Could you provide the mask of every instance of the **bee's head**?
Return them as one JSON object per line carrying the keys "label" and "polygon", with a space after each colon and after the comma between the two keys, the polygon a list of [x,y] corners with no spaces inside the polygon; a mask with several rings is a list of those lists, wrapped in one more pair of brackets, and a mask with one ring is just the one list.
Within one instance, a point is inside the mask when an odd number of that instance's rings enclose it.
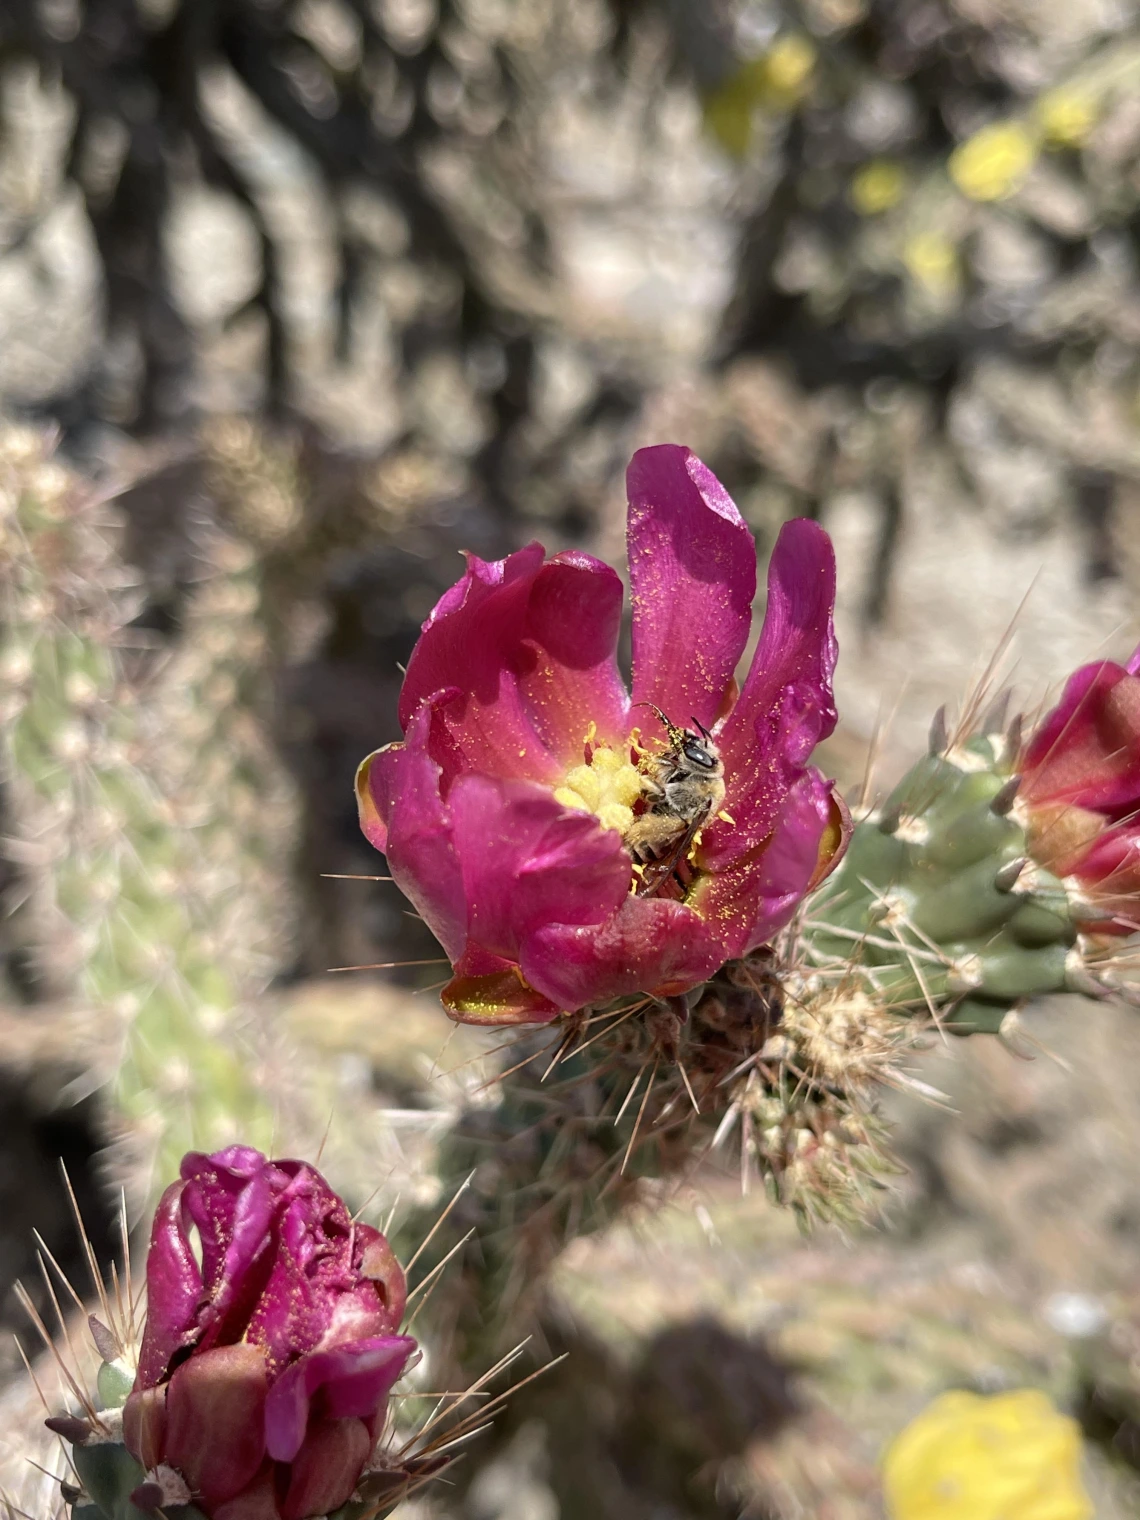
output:
{"label": "bee's head", "polygon": [[685,758],[692,764],[708,770],[715,770],[719,763],[719,759],[704,738],[685,729],[680,749]]}
{"label": "bee's head", "polygon": [[692,720],[699,732],[677,726],[653,703],[645,702],[637,705],[651,707],[667,731],[671,745],[693,766],[711,771],[716,769],[719,763],[719,757],[713,744],[711,735],[697,719]]}

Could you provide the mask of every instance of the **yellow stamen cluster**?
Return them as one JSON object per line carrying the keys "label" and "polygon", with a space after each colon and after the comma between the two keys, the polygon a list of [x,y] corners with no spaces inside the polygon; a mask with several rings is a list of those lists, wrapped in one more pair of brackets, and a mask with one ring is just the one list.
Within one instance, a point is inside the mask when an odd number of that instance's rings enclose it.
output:
{"label": "yellow stamen cluster", "polygon": [[616,830],[624,836],[634,822],[633,805],[642,795],[644,778],[640,771],[630,762],[628,750],[620,751],[604,746],[593,748],[590,761],[572,768],[566,775],[565,784],[555,790],[554,796],[562,805],[594,813],[604,828]]}

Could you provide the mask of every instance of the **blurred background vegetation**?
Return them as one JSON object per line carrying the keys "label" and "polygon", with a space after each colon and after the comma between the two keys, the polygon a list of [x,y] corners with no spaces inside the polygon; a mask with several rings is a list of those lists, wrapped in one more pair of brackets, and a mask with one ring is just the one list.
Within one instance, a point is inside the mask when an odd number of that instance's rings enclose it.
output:
{"label": "blurred background vegetation", "polygon": [[[840,554],[841,728],[824,758],[846,784],[858,784],[872,747],[887,781],[917,747],[937,703],[958,698],[1018,612],[1012,679],[1030,706],[1080,660],[1129,649],[1140,631],[1140,11],[1130,0],[9,0],[0,9],[0,694],[5,721],[0,920],[0,1272],[27,1275],[33,1225],[66,1260],[74,1255],[53,1159],[64,1156],[98,1238],[111,1179],[140,1206],[181,1149],[227,1132],[315,1154],[354,1202],[434,1205],[439,1138],[461,1106],[479,1103],[483,1041],[449,1034],[432,996],[437,948],[382,874],[357,828],[350,780],[360,757],[395,734],[399,667],[466,547],[493,558],[536,536],[622,560],[623,464],[641,442],[686,441],[722,476],[766,549],[786,515],[818,516]],[[1140,1192],[1140,1040],[1133,1011],[1055,1002],[1032,1012],[1038,1059],[970,1042],[926,1052],[921,1075],[951,1096],[952,1112],[892,1100],[909,1168],[884,1230],[800,1241],[790,1220],[712,1176],[647,1218],[577,1242],[562,1256],[542,1319],[543,1346],[576,1351],[467,1462],[461,1483],[417,1512],[484,1520],[747,1515],[845,1520],[881,1515],[876,1465],[883,1442],[943,1387],[1042,1386],[1083,1420],[1098,1516],[1140,1512]],[[28,1402],[10,1357],[12,1410]],[[11,1462],[29,1448],[14,1414]]]}

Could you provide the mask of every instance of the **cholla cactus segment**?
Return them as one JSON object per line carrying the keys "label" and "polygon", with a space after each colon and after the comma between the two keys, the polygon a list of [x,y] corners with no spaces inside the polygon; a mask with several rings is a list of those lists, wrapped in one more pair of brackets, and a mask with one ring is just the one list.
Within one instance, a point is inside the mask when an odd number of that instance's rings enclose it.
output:
{"label": "cholla cactus segment", "polygon": [[[82,1001],[103,1029],[104,1064],[91,1077],[110,1093],[109,1128],[137,1153],[144,1172],[136,1193],[145,1194],[156,1153],[170,1163],[190,1144],[228,1139],[241,1127],[267,1137],[271,1121],[250,1077],[238,1017],[243,997],[265,972],[266,958],[258,927],[232,911],[233,901],[255,902],[243,841],[258,837],[248,818],[233,817],[239,769],[250,760],[250,744],[241,742],[233,669],[250,653],[227,641],[235,626],[214,616],[190,662],[176,658],[142,695],[128,688],[116,657],[115,643],[137,608],[127,573],[117,557],[114,514],[87,499],[34,433],[7,429],[0,443],[0,507],[4,534],[0,581],[3,627],[0,673],[4,696],[3,782],[22,900],[15,922],[34,963],[38,993]],[[217,567],[208,591],[243,592],[237,622],[249,630],[248,563]],[[201,807],[203,773],[209,777],[206,816]],[[245,796],[256,797],[250,775]]]}
{"label": "cholla cactus segment", "polygon": [[190,1520],[310,1520],[317,1516],[362,1520],[385,1515],[449,1461],[441,1449],[485,1418],[485,1403],[471,1420],[448,1421],[445,1436],[434,1431],[435,1420],[403,1439],[394,1431],[392,1390],[418,1355],[415,1339],[399,1330],[407,1307],[403,1272],[382,1232],[354,1220],[318,1171],[302,1161],[271,1161],[250,1147],[234,1146],[213,1155],[189,1154],[156,1211],[147,1262],[147,1308],[141,1343],[125,1293],[101,1294],[101,1319],[91,1318],[92,1333],[102,1360],[95,1398],[69,1377],[80,1408],[46,1422],[67,1446],[71,1475],[61,1487],[75,1520],[129,1520],[172,1510]]}
{"label": "cholla cactus segment", "polygon": [[[684,1179],[706,1158],[725,1160],[747,1188],[759,1181],[805,1223],[852,1223],[874,1213],[898,1168],[889,1156],[874,1099],[880,1084],[908,1086],[907,1053],[918,1027],[869,997],[861,980],[786,968],[792,944],[726,966],[689,998],[625,1000],[598,1014],[571,1019],[553,1033],[523,1035],[498,1086],[496,1105],[470,1106],[441,1148],[441,1176],[466,1187],[420,1260],[420,1272],[431,1273],[452,1250],[462,1252],[461,1264],[433,1294],[433,1320],[444,1352],[476,1365],[532,1327],[546,1269],[569,1240],[601,1228],[638,1198],[650,1199]],[[412,1238],[423,1234],[425,1218],[410,1224]]]}
{"label": "cholla cactus segment", "polygon": [[847,856],[810,904],[804,931],[805,952],[816,966],[841,967],[856,959],[869,988],[899,1009],[922,1010],[957,1033],[999,1032],[1007,1016],[1030,996],[1066,991],[1102,996],[1112,989],[1113,937],[1137,929],[1140,835],[1134,818],[1140,797],[1140,684],[1136,656],[1127,667],[1103,661],[1071,676],[1061,702],[1028,733],[1020,716],[1010,725],[951,738],[940,715],[933,728],[931,750],[855,828]]}
{"label": "cholla cactus segment", "polygon": [[1014,814],[1011,750],[1003,734],[979,736],[919,761],[880,807],[857,824],[845,862],[811,902],[804,932],[805,953],[820,967],[843,967],[857,961],[873,994],[900,1010],[922,1010],[959,1032],[998,1031],[1006,1014],[1019,1002],[1035,994],[1084,988],[1078,921],[1067,885],[1030,859],[1026,827]]}
{"label": "cholla cactus segment", "polygon": [[268,737],[274,718],[266,673],[273,663],[265,621],[261,565],[249,546],[211,528],[199,536],[203,573],[183,613],[181,637],[150,688],[138,724],[147,770],[166,805],[165,822],[180,857],[183,890],[204,933],[203,954],[232,977],[238,995],[260,990],[289,953],[294,904],[286,888],[298,808],[294,788]]}
{"label": "cholla cactus segment", "polygon": [[751,534],[721,484],[687,449],[664,444],[638,452],[630,466],[628,537],[633,606],[633,696],[619,678],[615,656],[623,589],[611,568],[576,551],[546,560],[536,543],[493,565],[471,558],[467,574],[436,606],[410,659],[399,705],[406,739],[365,759],[357,781],[362,827],[446,950],[456,971],[442,998],[453,1018],[471,1023],[541,1023],[633,992],[672,997],[697,987],[721,967],[771,940],[841,849],[845,831],[830,783],[807,762],[813,746],[832,729],[834,557],[825,533],[806,519],[785,524],[770,565],[767,614],[753,664],[738,691],[733,674],[749,637],[756,551]]}
{"label": "cholla cactus segment", "polygon": [[272,437],[256,421],[246,416],[226,416],[209,418],[202,425],[200,437],[212,489],[224,505],[228,520],[243,537],[262,550],[277,548],[296,534],[303,520],[303,495],[299,466],[299,447],[294,439]]}

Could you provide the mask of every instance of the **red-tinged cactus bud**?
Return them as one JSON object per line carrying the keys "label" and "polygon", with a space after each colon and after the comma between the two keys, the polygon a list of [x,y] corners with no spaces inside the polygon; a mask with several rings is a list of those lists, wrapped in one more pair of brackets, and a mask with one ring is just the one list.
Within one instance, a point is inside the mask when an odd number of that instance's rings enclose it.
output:
{"label": "red-tinged cactus bud", "polygon": [[1131,932],[1137,928],[1137,896],[1140,886],[1140,656],[1139,649],[1125,666],[1107,660],[1082,667],[1069,678],[1059,704],[1045,717],[1025,745],[1019,764],[1022,777],[1018,801],[1026,819],[1030,850],[1036,862],[1058,877],[1071,879],[1097,911],[1095,932]]}
{"label": "red-tinged cactus bud", "polygon": [[[91,1394],[83,1370],[63,1367],[80,1410],[52,1415],[46,1423],[68,1446],[68,1474],[59,1491],[73,1520],[113,1520],[171,1512],[187,1520],[306,1520],[353,1515],[380,1520],[449,1465],[452,1448],[486,1418],[489,1406],[466,1410],[468,1394],[455,1394],[418,1429],[389,1418],[390,1391],[416,1351],[415,1340],[398,1332],[406,1307],[405,1275],[383,1234],[350,1218],[343,1202],[312,1167],[297,1161],[270,1161],[251,1148],[235,1146],[217,1154],[184,1156],[180,1180],[167,1189],[156,1212],[147,1260],[147,1316],[139,1336],[134,1295],[110,1296],[97,1281],[100,1313],[88,1322],[101,1363]],[[29,1297],[20,1296],[44,1344],[60,1354]]]}
{"label": "red-tinged cactus bud", "polygon": [[[385,1419],[389,1392],[415,1349],[415,1340],[397,1333],[405,1302],[404,1276],[381,1233],[351,1220],[345,1206],[313,1168],[298,1161],[269,1161],[257,1151],[237,1146],[211,1156],[189,1154],[157,1209],[147,1264],[148,1315],[135,1383],[123,1411],[124,1443],[148,1474],[137,1495],[144,1502],[175,1474],[184,1481],[195,1507],[213,1520],[301,1520],[331,1512],[349,1499],[365,1470]],[[191,1245],[191,1229],[198,1234],[201,1264]]]}
{"label": "red-tinged cactus bud", "polygon": [[784,524],[771,559],[766,613],[754,659],[739,688],[733,674],[750,637],[757,568],[753,536],[720,482],[688,449],[666,444],[637,452],[628,470],[628,544],[632,610],[632,691],[626,691],[616,663],[623,585],[612,568],[576,550],[546,558],[537,542],[494,564],[470,556],[466,574],[436,605],[410,658],[398,708],[405,738],[364,760],[356,781],[362,828],[450,957],[456,974],[441,996],[452,1018],[472,1023],[541,1023],[636,992],[666,998],[686,993],[763,944],[788,923],[806,892],[840,857],[850,828],[829,782],[808,763],[813,747],[833,730],[835,556],[824,530],[806,519]]}

